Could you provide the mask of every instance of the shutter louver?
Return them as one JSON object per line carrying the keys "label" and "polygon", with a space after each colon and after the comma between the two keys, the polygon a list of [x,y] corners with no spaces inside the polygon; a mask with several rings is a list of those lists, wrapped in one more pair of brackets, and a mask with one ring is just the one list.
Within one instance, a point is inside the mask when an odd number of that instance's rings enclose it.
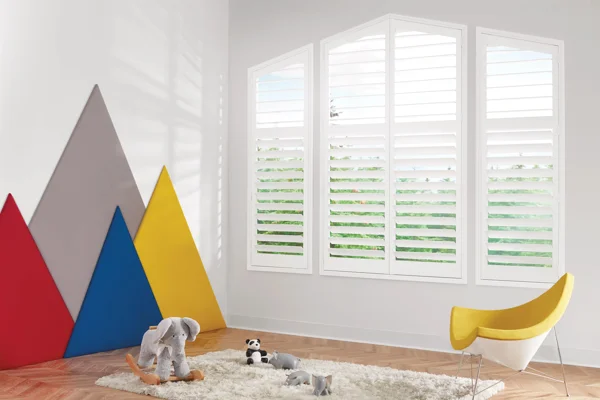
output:
{"label": "shutter louver", "polygon": [[326,270],[377,273],[387,273],[386,244],[388,176],[388,122],[386,99],[388,23],[377,24],[337,43],[331,43],[325,49],[327,68],[324,85],[329,88],[329,117],[324,127],[326,135],[326,167],[325,242],[326,249],[324,255]]}
{"label": "shutter louver", "polygon": [[251,269],[279,269],[286,272],[295,272],[308,269],[307,245],[309,217],[308,213],[310,166],[308,154],[311,146],[310,133],[309,108],[312,82],[310,78],[311,54],[307,47],[291,55],[287,55],[262,67],[255,68],[250,77],[251,85],[250,109],[252,138],[249,151],[250,195],[250,235],[249,251]]}
{"label": "shutter louver", "polygon": [[558,200],[558,138],[559,126],[558,113],[557,46],[548,45],[486,34],[480,34],[479,45],[482,51],[480,63],[482,102],[480,129],[483,159],[481,167],[483,188],[481,203],[483,207],[483,230],[482,279],[540,282],[554,282],[557,278]]}
{"label": "shutter louver", "polygon": [[462,278],[460,246],[461,231],[460,192],[462,171],[460,161],[462,119],[460,111],[461,65],[461,30],[401,22],[394,25],[394,119],[392,126],[393,175],[394,189],[393,204],[395,212],[394,237],[394,257],[391,272],[397,274],[454,278]]}

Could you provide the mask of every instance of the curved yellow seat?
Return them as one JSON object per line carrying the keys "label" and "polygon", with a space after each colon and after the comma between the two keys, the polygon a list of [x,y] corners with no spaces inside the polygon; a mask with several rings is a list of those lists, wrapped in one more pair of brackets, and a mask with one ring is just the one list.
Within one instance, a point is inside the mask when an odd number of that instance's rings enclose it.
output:
{"label": "curved yellow seat", "polygon": [[554,327],[566,310],[572,293],[574,282],[574,276],[568,273],[561,277],[559,281],[547,291],[537,298],[525,304],[512,308],[501,310],[480,310],[457,307],[453,307],[451,313],[450,333],[451,343],[455,350],[464,350],[474,342],[477,337],[498,340],[524,340],[533,338],[547,332]]}

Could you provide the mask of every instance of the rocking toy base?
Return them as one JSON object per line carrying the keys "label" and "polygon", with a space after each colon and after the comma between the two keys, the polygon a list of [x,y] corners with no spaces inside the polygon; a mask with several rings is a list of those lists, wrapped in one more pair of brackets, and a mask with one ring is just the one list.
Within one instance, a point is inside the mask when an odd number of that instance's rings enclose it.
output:
{"label": "rocking toy base", "polygon": [[189,375],[183,378],[179,378],[175,376],[171,376],[165,381],[161,381],[158,375],[151,373],[146,373],[140,369],[136,362],[131,354],[126,354],[126,361],[129,366],[132,370],[134,374],[140,378],[144,383],[151,385],[158,385],[165,382],[193,381],[198,380],[204,380],[204,375],[202,371],[198,370],[192,370]]}

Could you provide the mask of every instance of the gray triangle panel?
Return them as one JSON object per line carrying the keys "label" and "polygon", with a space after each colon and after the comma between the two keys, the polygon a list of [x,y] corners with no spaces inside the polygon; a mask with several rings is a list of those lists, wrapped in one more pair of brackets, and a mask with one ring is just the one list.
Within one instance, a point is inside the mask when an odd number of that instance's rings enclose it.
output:
{"label": "gray triangle panel", "polygon": [[145,211],[145,207],[99,88],[95,86],[49,182],[29,225],[30,229],[72,316],[76,320],[116,207],[120,206],[130,234],[134,237]]}

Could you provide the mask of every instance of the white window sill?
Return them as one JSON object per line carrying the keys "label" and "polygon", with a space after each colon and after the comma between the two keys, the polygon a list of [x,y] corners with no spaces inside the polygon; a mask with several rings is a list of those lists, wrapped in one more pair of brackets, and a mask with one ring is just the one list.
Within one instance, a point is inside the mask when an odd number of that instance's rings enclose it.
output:
{"label": "white window sill", "polygon": [[477,278],[476,281],[476,285],[485,286],[509,287],[522,288],[536,288],[547,289],[551,287],[554,283],[532,282],[500,280],[481,279]]}
{"label": "white window sill", "polygon": [[437,283],[463,284],[467,284],[467,277],[457,278],[429,277],[427,276],[400,275],[392,274],[376,274],[356,272],[335,271],[321,270],[319,275],[326,276],[344,277],[355,278],[388,280],[403,281],[428,282]]}
{"label": "white window sill", "polygon": [[250,271],[267,272],[285,273],[296,274],[312,274],[312,269],[308,268],[296,268],[274,267],[258,266],[252,265],[248,265],[246,269]]}

